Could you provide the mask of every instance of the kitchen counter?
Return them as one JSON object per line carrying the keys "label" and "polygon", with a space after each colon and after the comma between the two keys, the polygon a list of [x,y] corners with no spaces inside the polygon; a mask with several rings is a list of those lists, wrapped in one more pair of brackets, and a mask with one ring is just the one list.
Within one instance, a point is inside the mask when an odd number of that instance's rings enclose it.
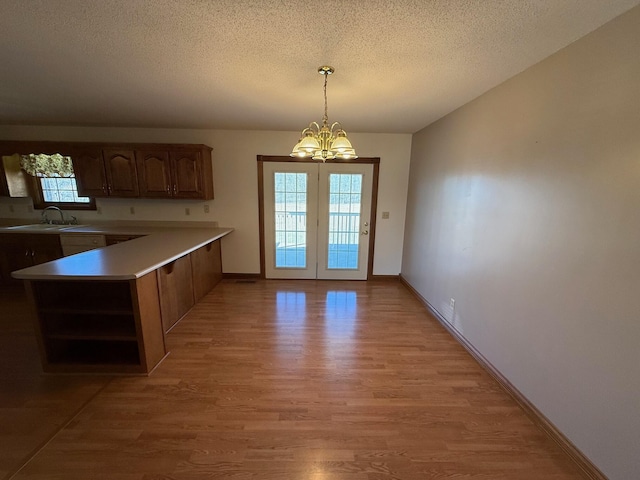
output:
{"label": "kitchen counter", "polygon": [[[62,230],[33,232],[28,233],[54,234],[71,233],[117,235],[145,235],[136,239],[110,246],[73,255],[13,272],[12,277],[23,280],[130,280],[139,278],[213,241],[218,240],[232,232],[233,228],[207,227],[178,227],[98,225],[71,226]],[[0,228],[0,232],[26,233],[24,231],[7,228]]]}

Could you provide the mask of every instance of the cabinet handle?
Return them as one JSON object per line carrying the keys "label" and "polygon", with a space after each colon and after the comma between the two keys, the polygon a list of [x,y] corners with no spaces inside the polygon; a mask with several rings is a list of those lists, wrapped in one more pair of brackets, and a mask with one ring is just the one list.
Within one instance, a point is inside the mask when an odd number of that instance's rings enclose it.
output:
{"label": "cabinet handle", "polygon": [[30,256],[30,252],[29,249],[26,249],[25,251],[25,255],[26,257]]}
{"label": "cabinet handle", "polygon": [[169,185],[167,185],[166,190],[167,194],[171,194],[171,186]]}
{"label": "cabinet handle", "polygon": [[103,193],[107,193],[107,187],[105,183],[104,182],[102,187]]}
{"label": "cabinet handle", "polygon": [[35,252],[32,248],[31,253],[32,260],[35,256]]}
{"label": "cabinet handle", "polygon": [[175,183],[173,186],[173,191],[174,195],[177,194],[177,186]]}

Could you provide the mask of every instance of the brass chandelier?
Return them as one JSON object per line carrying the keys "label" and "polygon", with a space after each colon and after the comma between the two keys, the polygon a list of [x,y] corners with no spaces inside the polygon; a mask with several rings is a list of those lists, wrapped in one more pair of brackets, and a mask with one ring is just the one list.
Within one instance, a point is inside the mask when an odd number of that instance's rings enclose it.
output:
{"label": "brass chandelier", "polygon": [[323,160],[341,159],[345,160],[358,158],[355,151],[347,137],[346,133],[343,129],[339,122],[335,122],[329,126],[328,120],[327,97],[327,77],[335,72],[334,68],[330,66],[322,66],[318,68],[318,73],[324,76],[324,115],[322,121],[322,126],[315,122],[311,122],[309,126],[302,131],[300,139],[291,152],[290,156],[295,157],[307,158],[310,157],[314,160]]}

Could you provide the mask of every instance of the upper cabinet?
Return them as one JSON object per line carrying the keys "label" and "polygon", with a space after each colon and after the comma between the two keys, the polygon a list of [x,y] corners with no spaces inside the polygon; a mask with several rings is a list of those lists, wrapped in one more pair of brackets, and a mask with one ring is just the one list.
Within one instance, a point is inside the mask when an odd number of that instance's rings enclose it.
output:
{"label": "upper cabinet", "polygon": [[211,150],[207,147],[202,146],[198,148],[177,148],[162,150],[136,150],[136,162],[139,176],[140,196],[153,198],[213,199],[213,182],[211,162]]}
{"label": "upper cabinet", "polygon": [[133,150],[103,150],[103,155],[109,195],[115,197],[135,197],[139,196],[138,178],[135,159],[135,154]]}
{"label": "upper cabinet", "polygon": [[133,150],[113,149],[94,149],[78,148],[73,150],[72,157],[79,195],[93,197],[135,197],[139,196],[138,178],[135,160],[135,154]]}
{"label": "upper cabinet", "polygon": [[78,192],[80,196],[99,197],[108,196],[107,178],[106,175],[104,161],[101,149],[96,149],[78,148],[73,150],[72,157]]}
{"label": "upper cabinet", "polygon": [[3,163],[4,163],[4,159],[0,158],[0,171],[0,196],[9,196],[8,182]]}
{"label": "upper cabinet", "polygon": [[205,145],[169,144],[74,144],[70,147],[79,195],[91,197],[134,197],[157,198],[196,199],[208,200],[213,198],[213,177],[211,155],[211,148]]}

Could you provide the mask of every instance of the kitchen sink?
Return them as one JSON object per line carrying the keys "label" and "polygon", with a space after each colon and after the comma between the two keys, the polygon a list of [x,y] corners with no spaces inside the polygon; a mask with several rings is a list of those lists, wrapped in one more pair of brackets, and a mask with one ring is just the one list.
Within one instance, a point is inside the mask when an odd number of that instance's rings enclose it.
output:
{"label": "kitchen sink", "polygon": [[84,226],[82,225],[71,225],[67,224],[63,225],[51,224],[28,224],[26,225],[22,225],[7,227],[6,228],[11,230],[30,231],[62,231],[68,229]]}

